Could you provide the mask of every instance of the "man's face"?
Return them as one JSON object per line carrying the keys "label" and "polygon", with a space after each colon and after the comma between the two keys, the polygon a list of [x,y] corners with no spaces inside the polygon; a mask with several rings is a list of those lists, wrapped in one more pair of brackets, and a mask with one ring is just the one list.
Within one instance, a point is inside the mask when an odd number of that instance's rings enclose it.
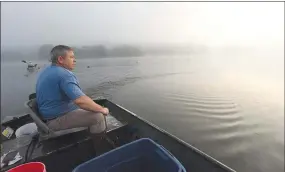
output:
{"label": "man's face", "polygon": [[58,59],[59,64],[66,68],[66,69],[73,70],[75,66],[76,62],[74,53],[71,49],[70,51],[67,51],[65,56],[63,57],[60,56]]}

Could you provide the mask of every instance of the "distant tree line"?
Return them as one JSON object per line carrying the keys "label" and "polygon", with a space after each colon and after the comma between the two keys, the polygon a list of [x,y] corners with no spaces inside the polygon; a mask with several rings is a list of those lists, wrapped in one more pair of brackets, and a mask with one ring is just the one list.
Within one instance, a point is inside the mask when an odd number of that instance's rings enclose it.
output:
{"label": "distant tree line", "polygon": [[[205,47],[201,46],[196,47],[185,45],[187,46],[167,46],[163,45],[159,46],[148,46],[137,48],[139,47],[128,45],[122,45],[111,47],[107,47],[103,45],[92,45],[88,46],[84,46],[78,47],[80,46],[73,47],[76,58],[80,59],[87,58],[94,58],[117,57],[135,57],[149,55],[154,55],[152,56],[160,55],[167,56],[167,55],[196,53],[194,51],[205,51]],[[36,59],[45,60],[50,60],[50,52],[54,45],[50,44],[45,44],[38,47],[22,48],[20,49],[18,48],[6,50],[1,49],[1,61],[12,60],[38,60]]]}
{"label": "distant tree line", "polygon": [[[118,46],[113,48],[107,48],[103,45],[97,45],[93,46],[73,47],[76,58],[92,58],[111,57],[129,57],[140,56],[144,55],[143,51],[136,47],[127,45]],[[42,45],[39,49],[38,53],[38,57],[41,59],[48,59],[50,58],[50,54],[49,54],[54,45],[48,44],[44,45]]]}

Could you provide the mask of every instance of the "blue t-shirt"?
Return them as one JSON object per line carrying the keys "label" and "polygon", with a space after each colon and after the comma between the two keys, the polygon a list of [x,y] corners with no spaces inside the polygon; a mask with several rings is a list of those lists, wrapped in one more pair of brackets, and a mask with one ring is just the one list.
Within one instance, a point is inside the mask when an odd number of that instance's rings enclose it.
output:
{"label": "blue t-shirt", "polygon": [[44,119],[52,119],[62,115],[65,113],[72,111],[79,107],[72,101],[83,95],[85,95],[82,91],[77,80],[76,76],[70,71],[62,67],[54,65],[50,65],[41,72],[38,78],[36,85],[36,98],[39,110]]}

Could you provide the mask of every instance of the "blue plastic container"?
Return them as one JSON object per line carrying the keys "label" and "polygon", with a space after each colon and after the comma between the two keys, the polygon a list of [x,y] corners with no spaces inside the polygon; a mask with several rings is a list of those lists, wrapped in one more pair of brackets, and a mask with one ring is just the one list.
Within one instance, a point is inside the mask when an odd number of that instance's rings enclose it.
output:
{"label": "blue plastic container", "polygon": [[80,165],[73,170],[73,172],[186,172],[185,168],[183,167],[181,163],[162,146],[147,138],[143,138],[130,143],[115,149],[102,155],[88,161]]}

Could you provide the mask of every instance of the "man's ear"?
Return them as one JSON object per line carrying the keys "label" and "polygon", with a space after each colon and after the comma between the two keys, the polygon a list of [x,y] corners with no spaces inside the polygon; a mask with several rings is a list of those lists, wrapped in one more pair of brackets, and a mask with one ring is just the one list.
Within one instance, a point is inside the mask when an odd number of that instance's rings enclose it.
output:
{"label": "man's ear", "polygon": [[58,62],[62,63],[64,59],[63,56],[59,56],[58,58]]}

